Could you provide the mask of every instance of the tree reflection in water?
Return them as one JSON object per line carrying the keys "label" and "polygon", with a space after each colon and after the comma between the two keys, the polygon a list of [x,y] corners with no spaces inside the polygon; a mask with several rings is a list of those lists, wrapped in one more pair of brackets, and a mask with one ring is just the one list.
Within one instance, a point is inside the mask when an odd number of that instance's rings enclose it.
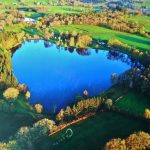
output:
{"label": "tree reflection in water", "polygon": [[[117,51],[113,50],[109,50],[107,54],[107,59],[112,60],[120,60],[125,63],[129,65],[133,68],[134,67],[138,67],[142,65],[140,63],[135,61],[132,59],[127,55]],[[86,48],[81,48],[67,47],[63,47],[59,45],[56,46],[56,47],[59,51],[61,50],[70,51],[68,52],[72,53],[76,51],[79,55],[85,56],[87,56],[91,55],[91,50]],[[49,48],[53,46],[55,44],[52,42],[48,41],[44,41],[44,46],[45,48]],[[95,48],[95,53],[98,53],[102,50],[96,49]],[[37,43],[40,41],[38,40],[34,40],[35,43]],[[29,40],[28,42],[30,42]]]}

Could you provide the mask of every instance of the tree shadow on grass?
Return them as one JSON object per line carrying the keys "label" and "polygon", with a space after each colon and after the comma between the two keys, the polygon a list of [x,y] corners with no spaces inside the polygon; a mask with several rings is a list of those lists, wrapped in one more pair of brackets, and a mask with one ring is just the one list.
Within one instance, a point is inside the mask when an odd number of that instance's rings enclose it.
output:
{"label": "tree shadow on grass", "polygon": [[[118,37],[129,41],[137,42],[138,43],[150,45],[150,39],[146,39],[145,37],[145,40],[133,37],[132,37],[125,35],[117,35]],[[148,42],[148,40],[149,40],[149,41]],[[136,46],[136,45],[135,44],[135,46]]]}
{"label": "tree shadow on grass", "polygon": [[36,28],[30,27],[31,28],[27,27],[23,29],[22,29],[25,33],[29,33],[28,34],[33,36],[36,35],[42,36],[43,35],[39,32],[38,31]]}
{"label": "tree shadow on grass", "polygon": [[76,27],[75,29],[79,30],[80,32],[84,31],[82,32],[87,32],[88,34],[88,30],[84,29],[83,29]]}

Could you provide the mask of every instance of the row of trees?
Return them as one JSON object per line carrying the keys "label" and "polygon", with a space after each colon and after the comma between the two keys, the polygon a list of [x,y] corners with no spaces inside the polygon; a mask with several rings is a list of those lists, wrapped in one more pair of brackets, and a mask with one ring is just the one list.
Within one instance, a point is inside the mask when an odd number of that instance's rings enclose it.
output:
{"label": "row of trees", "polygon": [[108,142],[105,146],[104,150],[138,150],[149,149],[150,147],[150,134],[143,132],[139,132],[137,133],[131,134],[127,139],[123,139],[117,138],[119,139],[114,139]]}
{"label": "row of trees", "polygon": [[56,40],[56,44],[59,46],[62,45],[60,46],[69,47],[84,48],[90,45],[91,43],[92,45],[92,41],[93,41],[91,37],[88,35],[83,34],[79,33],[75,32],[77,31],[70,32],[66,31],[67,32],[59,32],[59,31],[57,32],[49,31],[46,29],[42,32],[44,32],[44,38],[47,40],[51,39]]}
{"label": "row of trees", "polygon": [[149,60],[150,56],[150,52],[148,51],[142,51],[132,46],[130,46],[127,44],[123,43],[117,39],[113,38],[114,39],[110,39],[108,42],[108,46],[111,48],[114,48],[115,50],[120,51],[127,54],[138,61],[142,62],[145,66],[146,65],[150,63],[150,58]]}
{"label": "row of trees", "polygon": [[124,14],[124,12],[116,11],[107,11],[109,10],[101,12],[93,13],[94,12],[89,13],[85,13],[78,15],[69,15],[71,14],[56,15],[58,14],[46,16],[42,18],[39,21],[43,24],[41,25],[45,25],[49,27],[54,27],[64,25],[78,24],[79,25],[89,25],[104,26],[108,27],[114,30],[126,32],[131,33],[137,33],[141,35],[146,37],[150,37],[150,33],[144,29],[144,28],[142,25],[135,21],[128,21],[127,17],[129,17],[128,14]]}
{"label": "row of trees", "polygon": [[142,67],[136,67],[128,71],[124,74],[121,75],[120,80],[119,82],[125,86],[136,89],[138,91],[139,91],[148,96],[150,96],[150,92],[149,94],[150,88],[150,66],[146,67],[140,66]]}
{"label": "row of trees", "polygon": [[112,105],[112,101],[111,99],[105,100],[102,98],[99,97],[95,98],[96,97],[84,100],[79,101],[76,105],[73,105],[73,107],[67,106],[66,109],[61,109],[59,113],[57,114],[56,119],[57,121],[61,122],[65,121],[63,122],[68,122],[76,118],[78,118],[87,114],[96,112],[103,104],[108,108],[110,108]]}

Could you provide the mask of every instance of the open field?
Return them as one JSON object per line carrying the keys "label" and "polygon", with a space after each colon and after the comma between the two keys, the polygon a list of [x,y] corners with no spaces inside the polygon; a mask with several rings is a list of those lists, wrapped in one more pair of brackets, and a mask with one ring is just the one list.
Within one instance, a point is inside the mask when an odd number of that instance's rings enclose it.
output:
{"label": "open field", "polygon": [[118,39],[123,42],[132,46],[134,46],[142,50],[150,50],[150,39],[137,35],[121,32],[112,30],[105,27],[92,26],[88,25],[69,25],[67,26],[63,26],[51,28],[52,29],[56,31],[63,31],[61,32],[70,31],[70,32],[75,31],[80,32],[88,34],[95,39],[108,40],[112,38],[114,38]]}
{"label": "open field", "polygon": [[144,110],[148,108],[150,108],[150,100],[148,98],[141,94],[133,92],[128,92],[124,97],[115,103],[115,107],[116,106],[122,110],[128,111],[129,113],[141,116],[145,115],[144,114]]}
{"label": "open field", "polygon": [[40,149],[40,148],[45,149],[62,150],[75,150],[73,149],[80,150],[89,150],[93,149],[94,150],[98,150],[102,149],[105,143],[112,138],[116,138],[121,137],[121,138],[126,137],[130,134],[136,131],[142,130],[144,131],[145,130],[147,125],[142,122],[142,121],[131,118],[112,112],[102,112],[104,113],[100,113],[95,116],[84,121],[73,125],[69,127],[69,128],[73,130],[74,134],[73,134],[72,138],[69,139],[61,142],[57,146],[53,146],[53,143],[57,142],[62,139],[62,135],[65,133],[66,129],[48,138],[44,139],[42,139],[43,143],[39,142],[36,146]]}

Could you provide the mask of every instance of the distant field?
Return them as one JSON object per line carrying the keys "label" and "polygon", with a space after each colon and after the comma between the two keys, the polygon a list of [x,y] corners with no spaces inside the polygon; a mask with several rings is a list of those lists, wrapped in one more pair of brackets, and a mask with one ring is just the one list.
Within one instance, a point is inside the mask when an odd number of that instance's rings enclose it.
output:
{"label": "distant field", "polygon": [[[43,14],[57,14],[55,13],[64,14],[77,14],[81,12],[83,10],[88,9],[90,8],[79,6],[53,6],[49,4],[46,3],[50,1],[46,0],[39,0],[41,1],[35,0],[23,0],[25,1],[21,1],[23,2],[27,5],[25,6],[33,7],[37,7],[42,6],[48,8],[48,11],[44,12],[40,12],[38,13],[31,11],[24,11],[26,16],[31,17],[37,16],[37,15],[42,13]],[[20,1],[18,0],[1,0],[0,2],[4,3],[5,4],[11,4],[9,5],[16,7],[16,8],[23,7],[19,5],[15,5]],[[42,2],[45,4],[41,5],[37,5],[33,2]],[[50,2],[55,1],[57,0],[53,0]]]}
{"label": "distant field", "polygon": [[120,108],[120,109],[128,111],[129,113],[141,116],[143,116],[144,112],[144,111],[146,108],[150,108],[150,100],[143,95],[142,94],[129,92],[128,94],[127,94],[120,100],[114,105]]}
{"label": "distant field", "polygon": [[[41,1],[35,0],[22,0],[22,2],[30,3],[37,2],[48,2],[48,0],[39,0]],[[21,1],[19,0],[1,0],[0,2],[5,3],[9,3],[7,4],[12,3],[16,3]],[[54,1],[56,0],[51,0]]]}
{"label": "distant field", "polygon": [[142,6],[147,6],[145,7],[150,8],[150,1],[148,0],[147,1],[142,4],[143,3],[139,3],[137,2],[133,5],[139,8]]}
{"label": "distant field", "polygon": [[[122,138],[126,137],[130,134],[137,131],[142,130],[144,131],[146,129],[146,125],[142,121],[131,118],[129,118],[126,116],[122,115],[112,112],[102,112],[104,113],[100,113],[95,116],[84,121],[73,125],[69,127],[69,128],[73,130],[74,133],[71,139],[63,141],[64,142],[60,142],[58,141],[62,139],[62,135],[65,133],[66,129],[50,137],[45,139],[41,139],[40,143],[36,143],[36,148],[42,149],[65,150],[101,150],[106,142],[111,139],[113,138],[117,138],[121,137]],[[54,144],[55,142],[59,142],[58,146],[53,146],[53,142]]]}
{"label": "distant field", "polygon": [[72,32],[73,31],[82,32],[90,35],[94,38],[97,39],[108,40],[112,38],[116,38],[125,43],[136,47],[142,50],[150,50],[150,39],[146,38],[145,38],[141,36],[136,35],[122,32],[116,31],[103,27],[94,26],[86,25],[69,25],[67,26],[63,26],[51,28],[52,29],[57,31],[61,31],[63,32],[68,31]]}
{"label": "distant field", "polygon": [[8,4],[19,2],[19,0],[1,0],[0,2]]}
{"label": "distant field", "polygon": [[36,13],[34,12],[25,11],[26,16],[30,17],[34,17],[34,15],[37,15],[41,13],[44,14],[57,14],[55,13],[62,14],[77,14],[81,12],[83,10],[88,9],[88,8],[77,6],[47,6],[48,10],[49,11]]}

